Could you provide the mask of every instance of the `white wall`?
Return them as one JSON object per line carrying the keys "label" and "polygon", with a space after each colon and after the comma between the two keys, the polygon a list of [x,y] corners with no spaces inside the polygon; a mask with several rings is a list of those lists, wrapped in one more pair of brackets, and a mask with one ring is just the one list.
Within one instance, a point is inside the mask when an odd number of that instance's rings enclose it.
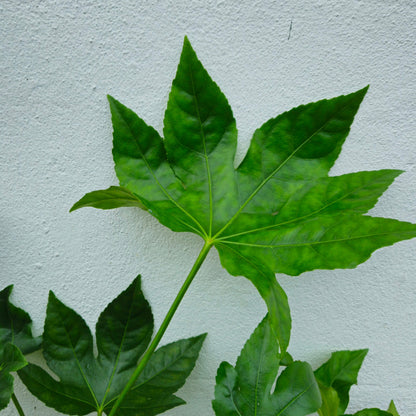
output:
{"label": "white wall", "polygon": [[[41,333],[49,289],[84,316],[92,328],[101,310],[141,272],[145,292],[153,308],[158,326],[202,245],[197,236],[172,233],[143,211],[132,209],[109,211],[86,209],[69,214],[67,209],[86,192],[117,184],[111,154],[111,126],[106,94],[110,92],[161,132],[164,110],[185,34],[189,37],[202,62],[229,99],[240,131],[239,158],[245,153],[253,130],[271,117],[297,105],[350,92],[372,84],[332,174],[386,168],[406,170],[380,200],[373,214],[416,222],[416,142],[415,3],[411,0],[229,1],[113,1],[3,0],[0,4],[0,101],[1,173],[0,248],[1,264],[0,287],[15,283],[13,301],[31,312],[36,333]],[[289,295],[294,323],[290,350],[295,357],[319,365],[334,349],[371,348],[359,378],[359,386],[352,389],[350,413],[364,407],[385,407],[393,397],[402,416],[416,412],[416,380],[415,241],[406,241],[376,252],[368,262],[354,270],[309,272],[297,278],[277,276]],[[266,311],[263,303],[247,279],[229,276],[220,266],[216,252],[211,253],[185,298],[163,342],[208,331],[208,336],[196,368],[180,395],[190,403],[166,413],[171,416],[213,415],[211,407],[216,369],[222,359],[234,362],[243,344]],[[56,415],[29,395],[19,383],[16,390],[28,415]],[[10,405],[3,415],[18,415]],[[40,356],[35,354],[32,359],[40,363]]]}

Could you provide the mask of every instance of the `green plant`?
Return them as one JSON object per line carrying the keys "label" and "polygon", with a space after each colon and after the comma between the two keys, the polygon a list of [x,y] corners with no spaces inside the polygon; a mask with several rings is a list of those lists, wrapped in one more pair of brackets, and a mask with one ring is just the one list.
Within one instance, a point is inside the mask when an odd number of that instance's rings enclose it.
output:
{"label": "green plant", "polygon": [[[25,363],[20,355],[18,365],[2,367],[5,374],[16,369],[30,391],[48,405],[63,413],[83,415],[94,411],[111,416],[154,415],[184,402],[172,394],[184,383],[196,360],[204,335],[156,349],[183,297],[212,247],[217,249],[223,266],[231,275],[243,275],[252,282],[267,304],[269,318],[263,322],[248,341],[234,367],[224,362],[219,369],[214,407],[217,416],[243,416],[260,413],[300,416],[319,409],[322,415],[321,394],[327,404],[336,393],[338,398],[327,407],[334,410],[345,403],[345,397],[334,386],[317,383],[309,364],[292,360],[287,351],[292,323],[287,297],[275,277],[275,272],[295,276],[313,269],[353,268],[368,259],[376,249],[416,236],[416,225],[391,219],[372,217],[366,214],[401,171],[387,170],[353,173],[331,178],[328,173],[338,156],[360,104],[366,93],[367,87],[351,94],[300,106],[268,121],[255,131],[249,150],[239,166],[234,166],[237,137],[236,124],[226,98],[202,66],[186,37],[177,72],[172,85],[164,120],[164,139],[132,111],[109,95],[113,127],[113,156],[120,185],[88,193],[70,208],[93,207],[103,209],[138,207],[146,210],[173,231],[195,233],[203,239],[202,249],[156,334],[151,340],[153,325],[150,309],[141,292],[139,278],[105,309],[98,322],[96,333],[98,356],[94,357],[92,335],[82,318],[51,294],[49,298],[43,345],[46,362],[59,381],[37,366]],[[12,345],[2,356],[12,363],[18,354]],[[174,370],[164,364],[176,354],[180,366]],[[281,365],[288,366],[278,378],[272,394],[272,387]],[[254,370],[247,364],[257,361]],[[236,404],[229,400],[235,394]]]}
{"label": "green plant", "polygon": [[[275,416],[283,415],[300,416],[305,416],[318,410],[321,405],[321,397],[317,383],[310,365],[304,362],[296,361],[287,363],[287,367],[275,381],[281,363],[280,360],[278,343],[270,327],[269,320],[265,318],[250,337],[237,360],[235,368],[226,362],[222,362],[217,372],[215,394],[213,406],[216,416],[247,416],[252,415]],[[276,382],[273,393],[270,392]]]}
{"label": "green plant", "polygon": [[10,373],[19,370],[28,364],[23,354],[28,354],[40,348],[41,341],[41,337],[33,337],[31,328],[32,320],[26,312],[12,304],[9,299],[14,286],[11,285],[0,291],[0,410],[6,407],[11,398],[18,409],[19,414],[22,414],[22,409],[16,397],[13,392],[13,378]]}
{"label": "green plant", "polygon": [[[45,370],[33,364],[29,364],[17,373],[30,392],[47,405],[65,414],[86,415],[96,411],[98,415],[110,413],[113,405],[134,371],[138,360],[145,350],[150,341],[153,330],[153,318],[150,307],[140,288],[139,276],[131,285],[106,307],[99,317],[96,328],[96,340],[98,356],[94,357],[92,335],[84,320],[75,312],[58,300],[51,291],[49,297],[43,339],[43,354],[50,369],[59,377],[59,382],[51,377]],[[206,334],[174,342],[158,349],[152,356],[145,370],[126,396],[117,414],[124,416],[152,416],[185,403],[183,400],[173,395],[183,384],[193,368]]]}
{"label": "green plant", "polygon": [[[331,358],[314,372],[321,393],[322,401],[322,405],[318,412],[319,416],[334,416],[343,415],[347,408],[349,401],[349,392],[352,385],[357,384],[358,373],[368,350],[347,351],[339,351],[332,353]],[[375,408],[364,409],[355,413],[353,416],[399,416],[392,400],[387,411]]]}
{"label": "green plant", "polygon": [[[344,351],[339,351],[332,353],[331,358],[314,372],[308,363],[297,361],[281,362],[279,358],[277,341],[271,330],[269,321],[266,317],[255,330],[242,350],[235,367],[226,362],[222,362],[217,372],[215,392],[215,399],[212,403],[216,416],[250,416],[254,415],[271,416],[304,416],[316,411],[321,416],[349,416],[345,414],[349,401],[349,392],[352,385],[357,384],[357,376],[368,350]],[[399,416],[392,400],[387,412],[377,408],[365,409],[357,412],[352,416]],[[286,366],[284,370],[276,380],[279,366]]]}
{"label": "green plant", "polygon": [[163,323],[111,412],[112,416],[152,355],[182,298],[211,248],[216,246],[223,266],[233,275],[243,275],[253,283],[267,304],[272,327],[283,355],[289,343],[291,322],[287,297],[275,278],[276,272],[292,275],[315,269],[353,268],[368,258],[375,249],[416,236],[416,226],[408,223],[365,215],[401,171],[389,170],[353,173],[329,178],[328,172],[338,156],[356,112],[368,88],[351,94],[298,107],[268,121],[255,132],[246,156],[238,168],[233,167],[237,140],[237,130],[231,109],[225,97],[200,63],[187,38],[185,39],[179,65],[171,90],[164,119],[164,139],[132,111],[113,98],[109,97],[113,126],[113,155],[116,173],[121,186],[88,193],[70,209],[85,207],[109,209],[125,206],[143,206],[163,224],[174,231],[195,233],[202,237],[204,245]]}

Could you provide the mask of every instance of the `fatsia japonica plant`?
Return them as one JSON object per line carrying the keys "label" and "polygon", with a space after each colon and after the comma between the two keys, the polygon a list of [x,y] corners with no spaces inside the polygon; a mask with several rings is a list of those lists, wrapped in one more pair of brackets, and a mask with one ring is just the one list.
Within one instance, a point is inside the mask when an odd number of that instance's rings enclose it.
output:
{"label": "fatsia japonica plant", "polygon": [[[376,249],[416,236],[416,225],[391,219],[373,217],[366,214],[401,171],[388,169],[329,176],[329,171],[337,159],[359,106],[367,91],[367,87],[350,94],[297,107],[268,121],[255,131],[247,154],[239,165],[235,166],[237,139],[236,123],[226,98],[199,61],[187,38],[185,39],[176,76],[173,81],[164,119],[163,137],[131,110],[109,95],[113,127],[113,156],[119,185],[88,193],[72,206],[71,211],[84,207],[105,209],[136,207],[146,210],[162,224],[177,232],[193,232],[202,238],[201,250],[161,325],[151,340],[153,325],[150,309],[141,292],[139,278],[106,308],[97,322],[96,343],[98,355],[94,354],[92,335],[82,318],[50,293],[43,337],[43,355],[55,378],[40,367],[21,361],[20,365],[6,367],[7,373],[15,369],[29,390],[47,405],[67,414],[83,415],[93,412],[110,416],[152,416],[183,403],[174,393],[184,383],[194,364],[205,335],[173,343],[156,350],[177,308],[210,250],[216,248],[223,266],[231,275],[247,277],[254,285],[267,305],[268,314],[245,345],[234,367],[223,362],[218,370],[213,408],[217,416],[304,416],[317,410],[321,416],[338,416],[345,412],[350,386],[356,382],[356,372],[345,378],[332,377],[331,369],[344,361],[332,359],[314,373],[308,363],[293,360],[287,351],[290,337],[291,319],[287,296],[276,279],[276,272],[294,276],[315,269],[353,268],[368,259]],[[356,416],[384,416],[379,409],[366,409]],[[9,346],[5,358],[14,354]],[[357,353],[343,351],[347,358]],[[388,413],[396,416],[393,404]],[[287,367],[279,374],[280,366]]]}

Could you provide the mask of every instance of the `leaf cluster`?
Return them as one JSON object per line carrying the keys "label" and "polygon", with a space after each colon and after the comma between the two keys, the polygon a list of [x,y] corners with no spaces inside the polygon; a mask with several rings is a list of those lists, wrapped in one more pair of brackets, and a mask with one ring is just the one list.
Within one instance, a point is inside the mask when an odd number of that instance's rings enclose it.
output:
{"label": "leaf cluster", "polygon": [[13,287],[11,284],[0,292],[0,410],[7,406],[13,394],[13,377],[10,373],[18,370],[24,367],[28,363],[23,355],[36,351],[41,345],[41,337],[33,337],[31,328],[32,321],[29,315],[23,310],[17,307],[10,302],[10,297]]}
{"label": "leaf cluster", "polygon": [[313,269],[353,268],[368,259],[374,250],[416,236],[416,225],[367,215],[380,196],[402,171],[384,170],[352,173],[334,177],[327,175],[339,154],[359,106],[367,91],[367,87],[350,94],[297,107],[265,122],[254,134],[248,151],[242,162],[235,168],[237,137],[236,123],[227,99],[199,61],[186,37],[178,68],[170,93],[164,118],[163,137],[130,109],[109,95],[113,127],[113,157],[120,186],[88,193],[71,208],[91,207],[109,209],[125,206],[143,207],[164,225],[177,232],[192,232],[202,237],[207,247],[216,246],[222,264],[231,275],[243,275],[252,282],[266,302],[271,322],[283,353],[288,347],[291,325],[290,312],[286,295],[275,278],[275,272],[294,276]]}
{"label": "leaf cluster", "polygon": [[[58,380],[37,365],[29,364],[18,372],[20,377],[31,393],[47,405],[62,413],[70,415],[86,415],[94,411],[99,415],[110,412],[115,401],[129,380],[141,356],[150,342],[153,330],[153,318],[150,307],[141,290],[139,276],[131,285],[106,307],[99,317],[96,327],[96,344],[98,355],[94,356],[92,335],[83,318],[63,303],[51,292],[49,296],[43,339],[43,354],[50,370],[57,376]],[[194,366],[206,334],[204,334],[192,338],[180,340],[162,347],[154,353],[145,370],[130,390],[117,412],[118,416],[152,416],[186,403],[174,394],[184,383]]]}

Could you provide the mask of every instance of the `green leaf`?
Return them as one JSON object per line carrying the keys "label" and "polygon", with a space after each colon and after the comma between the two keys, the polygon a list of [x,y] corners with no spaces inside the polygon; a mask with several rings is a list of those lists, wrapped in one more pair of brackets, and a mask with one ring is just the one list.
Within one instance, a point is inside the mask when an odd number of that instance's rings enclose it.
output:
{"label": "green leaf", "polygon": [[369,349],[362,350],[348,351],[339,351],[332,353],[330,359],[314,372],[315,376],[318,381],[323,399],[323,403],[326,404],[326,410],[333,409],[334,404],[337,400],[334,394],[335,391],[339,399],[338,412],[323,413],[321,415],[330,416],[344,413],[348,405],[349,399],[349,391],[352,385],[357,384],[358,373],[365,357]]}
{"label": "green leaf", "polygon": [[253,415],[272,416],[304,416],[316,411],[321,405],[321,400],[319,389],[310,366],[306,362],[295,361],[288,365],[277,379],[276,386],[272,394],[272,388],[276,380],[279,368],[279,348],[268,319],[266,317],[250,337],[237,360],[235,368],[225,361],[219,367],[216,379],[215,398],[213,406],[216,416],[249,416]]}
{"label": "green leaf", "polygon": [[28,364],[20,350],[13,344],[7,343],[4,347],[2,351],[0,351],[0,410],[5,408],[8,404],[13,393],[13,384],[14,380],[10,373],[11,372],[16,371],[22,368]]}
{"label": "green leaf", "polygon": [[109,97],[113,128],[113,155],[116,173],[121,186],[133,193],[160,222],[174,231],[196,233],[218,250],[221,262],[231,275],[244,275],[253,283],[266,302],[273,328],[283,353],[288,346],[291,324],[288,302],[284,292],[276,280],[275,273],[285,273],[293,276],[315,269],[353,268],[368,259],[376,249],[416,236],[416,225],[383,218],[375,218],[365,215],[401,171],[391,170],[353,173],[329,178],[328,173],[337,158],[367,88],[350,94],[297,107],[268,121],[255,131],[248,151],[240,166],[234,167],[237,138],[236,124],[226,98],[199,61],[186,37],[177,72],[173,82],[164,119],[164,139],[132,111],[113,98]]}
{"label": "green leaf", "polygon": [[27,365],[27,362],[21,351],[14,344],[8,343],[4,348],[2,353],[0,356],[0,371],[11,372],[16,371],[22,368]]}
{"label": "green leaf", "polygon": [[14,286],[11,285],[0,291],[0,410],[7,406],[13,393],[13,377],[10,373],[18,370],[27,364],[23,354],[27,354],[39,349],[41,342],[41,337],[33,337],[31,327],[32,321],[29,315],[23,310],[12,304],[9,299]]}
{"label": "green leaf", "polygon": [[388,412],[391,413],[392,416],[399,416],[399,414],[397,410],[393,400],[392,399],[389,405]]}
{"label": "green leaf", "polygon": [[355,415],[343,415],[346,416],[391,416],[391,413],[375,408],[371,408],[367,409],[364,409],[355,413],[353,414]]}
{"label": "green leaf", "polygon": [[318,382],[319,387],[321,394],[322,401],[322,405],[318,411],[319,416],[338,416],[339,407],[340,403],[339,397],[337,391],[332,387],[327,387]]}
{"label": "green leaf", "polygon": [[[184,385],[186,379],[192,371],[206,335],[206,333],[199,336],[174,342],[160,348],[153,354],[145,368],[121,404],[118,411],[123,415],[131,415],[129,409],[132,403],[140,402],[146,398],[149,408],[146,407],[146,415],[152,415],[150,408],[156,409],[160,406],[169,406],[165,410],[172,408],[171,404],[178,403],[174,406],[186,403],[172,394]],[[108,414],[112,407],[112,402],[105,408]]]}
{"label": "green leaf", "polygon": [[105,210],[108,209],[112,209],[122,207],[137,207],[145,209],[144,205],[141,202],[134,194],[127,189],[122,187],[111,186],[111,187],[105,190],[94,191],[87,194],[75,204],[71,207],[70,212],[85,207],[92,207]]}
{"label": "green leaf", "polygon": [[31,328],[32,324],[32,321],[29,315],[23,310],[13,305],[9,300],[13,288],[12,284],[1,291],[0,292],[0,349],[4,348],[7,343],[11,343],[18,347],[24,355],[39,349],[41,342],[41,337],[33,337]]}
{"label": "green leaf", "polygon": [[[44,331],[43,353],[48,366],[59,379],[59,382],[38,366],[31,364],[19,371],[19,376],[31,392],[48,406],[64,414],[85,415],[95,411],[109,411],[135,369],[139,359],[149,344],[153,330],[153,318],[150,307],[141,292],[139,275],[129,287],[107,306],[100,316],[96,326],[96,339],[98,355],[94,357],[92,335],[84,320],[75,312],[58,300],[54,294],[50,292]],[[198,337],[179,341],[157,350],[153,357],[161,357],[165,362],[151,361],[147,364],[160,373],[153,375],[153,379],[159,380],[158,390],[150,392],[143,388],[131,389],[120,409],[120,415],[140,414],[153,415],[182,403],[182,400],[172,395],[185,381],[196,362],[205,334]],[[131,409],[132,404],[143,408],[137,408],[134,413]],[[170,379],[165,392],[161,387]]]}

